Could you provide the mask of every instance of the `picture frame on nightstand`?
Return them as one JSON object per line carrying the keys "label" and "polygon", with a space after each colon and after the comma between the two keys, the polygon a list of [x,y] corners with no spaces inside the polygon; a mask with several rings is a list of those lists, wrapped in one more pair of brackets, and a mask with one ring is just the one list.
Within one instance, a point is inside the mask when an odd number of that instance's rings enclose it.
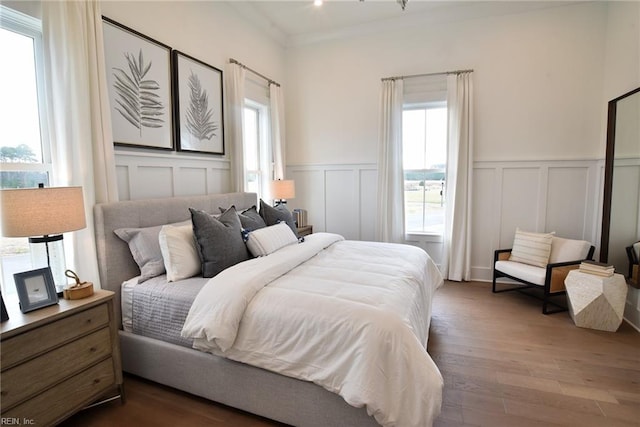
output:
{"label": "picture frame on nightstand", "polygon": [[3,322],[9,319],[9,317],[1,292],[0,293],[1,313],[0,321]]}
{"label": "picture frame on nightstand", "polygon": [[14,274],[14,279],[20,303],[20,310],[25,313],[58,303],[58,296],[50,267],[46,267],[33,270]]}

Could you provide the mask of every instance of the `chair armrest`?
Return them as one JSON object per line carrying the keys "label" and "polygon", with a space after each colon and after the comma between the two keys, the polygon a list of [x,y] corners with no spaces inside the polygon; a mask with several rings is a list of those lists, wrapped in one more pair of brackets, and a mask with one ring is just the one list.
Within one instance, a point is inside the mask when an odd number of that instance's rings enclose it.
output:
{"label": "chair armrest", "polygon": [[629,246],[625,248],[630,265],[631,264],[639,264],[639,261],[633,248],[633,246]]}
{"label": "chair armrest", "polygon": [[513,248],[508,248],[510,249],[501,249],[495,250],[494,255],[494,263],[501,260],[508,260],[510,256],[512,249]]}
{"label": "chair armrest", "polygon": [[571,261],[556,263],[551,263],[546,266],[546,272],[545,285],[551,293],[559,292],[565,290],[564,282],[570,271],[579,269],[580,265],[583,260],[574,260],[576,261]]}

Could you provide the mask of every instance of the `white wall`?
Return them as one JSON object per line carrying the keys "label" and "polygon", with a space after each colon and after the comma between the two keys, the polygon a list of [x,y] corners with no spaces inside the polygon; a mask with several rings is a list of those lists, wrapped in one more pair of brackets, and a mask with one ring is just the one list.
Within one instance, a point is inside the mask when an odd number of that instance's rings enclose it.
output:
{"label": "white wall", "polygon": [[[102,14],[122,24],[226,72],[229,58],[234,58],[285,86],[285,49],[267,37],[238,15],[234,8],[220,2],[189,2],[110,1],[102,3]],[[231,190],[229,151],[228,140],[224,156],[200,155],[116,147],[116,159],[120,200],[226,192]],[[225,104],[225,112],[229,110]]]}
{"label": "white wall", "polygon": [[378,107],[380,77],[473,68],[476,99],[476,136],[475,159],[483,161],[601,158],[600,123],[605,35],[607,20],[607,6],[601,2],[548,9],[530,13],[417,27],[292,48],[287,55],[287,113],[288,163],[293,164],[376,163]]}

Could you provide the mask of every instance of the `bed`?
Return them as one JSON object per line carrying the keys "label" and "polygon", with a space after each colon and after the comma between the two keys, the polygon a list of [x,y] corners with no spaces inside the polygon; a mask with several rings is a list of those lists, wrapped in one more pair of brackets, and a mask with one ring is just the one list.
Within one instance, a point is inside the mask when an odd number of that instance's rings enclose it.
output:
{"label": "bed", "polygon": [[[356,298],[338,281],[340,274],[361,282],[368,275],[385,275],[387,271],[373,271],[386,263],[374,262],[364,271],[346,264],[331,278],[326,262],[334,266],[363,251],[371,251],[364,257],[373,260],[403,247],[347,241],[328,232],[307,236],[305,243],[289,245],[265,257],[253,258],[224,270],[211,279],[196,277],[167,283],[165,276],[157,276],[138,284],[141,269],[134,259],[129,246],[115,231],[123,229],[147,229],[167,224],[178,224],[191,219],[189,208],[219,214],[219,208],[234,206],[239,212],[257,205],[256,195],[251,193],[231,193],[213,195],[129,201],[96,205],[93,209],[101,287],[115,292],[124,371],[227,405],[291,425],[302,426],[322,426],[429,425],[439,413],[442,396],[442,377],[426,352],[432,295],[443,281],[431,260],[416,249],[409,249],[410,256],[395,254],[401,268],[412,271],[424,255],[428,268],[418,268],[416,273],[427,286],[413,291],[416,301],[402,309],[406,296],[393,296],[388,289],[373,290],[370,295],[379,295],[366,304],[347,305],[344,301]],[[301,348],[284,345],[278,356],[264,350],[265,340],[281,342],[303,330],[299,325],[308,321],[298,317],[305,312],[317,313],[320,322],[332,321],[326,328],[327,334],[356,332],[355,340],[343,335],[332,340],[313,332],[296,341],[306,344]],[[391,373],[382,371],[382,379],[372,371],[354,369],[364,366],[363,355]],[[320,359],[307,363],[287,363],[288,358],[318,351]],[[340,320],[343,312],[358,313],[353,317],[368,319],[362,327]],[[297,309],[292,319],[280,309],[268,309],[271,300]],[[394,316],[378,316],[387,309],[407,311],[407,319],[401,321]],[[264,317],[275,312],[283,323],[276,328],[270,328]],[[132,306],[149,318],[149,322],[131,321]],[[337,377],[328,375],[321,365],[325,359],[330,366],[339,365]],[[313,294],[327,283],[327,295],[301,296],[304,287]],[[343,360],[341,353],[345,348],[359,357],[356,362]],[[249,293],[238,297],[223,290],[242,288]],[[234,319],[235,329],[227,331],[228,319]],[[373,383],[372,377],[377,383],[389,381],[387,388]],[[395,357],[389,348],[398,349],[400,356]],[[253,280],[244,280],[247,273],[253,272]],[[407,373],[425,380],[405,378]],[[371,283],[388,281],[371,277]],[[384,345],[390,347],[380,352],[374,350]],[[218,302],[217,307],[208,306],[212,300]],[[375,351],[362,352],[368,346]],[[146,298],[151,304],[140,304]],[[408,414],[406,401],[411,401]],[[251,319],[257,326],[249,327]]]}

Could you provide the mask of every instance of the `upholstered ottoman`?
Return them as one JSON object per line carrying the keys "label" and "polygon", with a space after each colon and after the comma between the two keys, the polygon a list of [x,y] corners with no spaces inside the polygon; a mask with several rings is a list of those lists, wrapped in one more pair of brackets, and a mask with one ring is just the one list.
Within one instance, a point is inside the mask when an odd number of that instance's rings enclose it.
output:
{"label": "upholstered ottoman", "polygon": [[566,276],[565,285],[568,299],[569,311],[574,323],[579,327],[615,332],[622,322],[627,292],[627,285],[623,275],[615,274],[609,277],[603,277],[574,270]]}

